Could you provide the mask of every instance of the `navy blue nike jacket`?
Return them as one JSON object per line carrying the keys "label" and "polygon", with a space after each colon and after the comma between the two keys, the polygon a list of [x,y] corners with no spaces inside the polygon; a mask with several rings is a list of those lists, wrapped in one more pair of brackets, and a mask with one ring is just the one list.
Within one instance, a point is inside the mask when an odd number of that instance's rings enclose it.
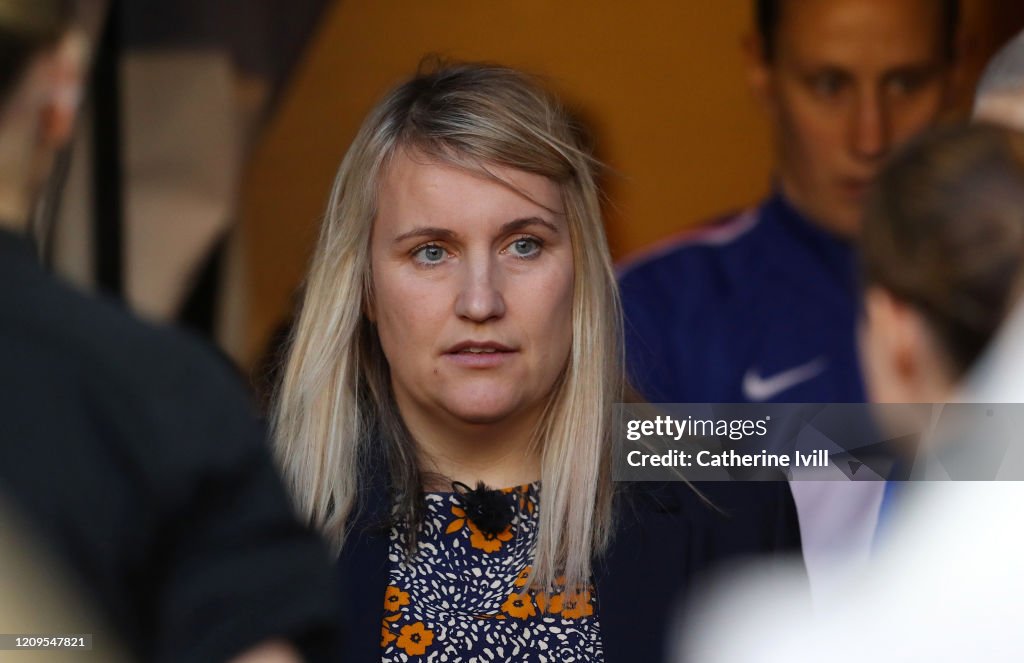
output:
{"label": "navy blue nike jacket", "polygon": [[756,209],[725,218],[705,228],[670,239],[620,267],[620,285],[624,304],[628,366],[633,382],[651,402],[735,403],[744,402],[864,402],[865,395],[856,348],[856,325],[859,307],[859,280],[854,247],[810,222],[777,193]]}

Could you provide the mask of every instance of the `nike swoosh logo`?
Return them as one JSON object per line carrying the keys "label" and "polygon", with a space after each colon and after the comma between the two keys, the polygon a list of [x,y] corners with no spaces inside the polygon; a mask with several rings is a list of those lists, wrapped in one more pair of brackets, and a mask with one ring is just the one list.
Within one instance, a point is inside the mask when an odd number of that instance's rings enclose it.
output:
{"label": "nike swoosh logo", "polygon": [[819,357],[807,363],[781,372],[768,377],[762,377],[756,368],[749,369],[744,375],[742,389],[745,397],[752,402],[763,402],[797,385],[813,378],[823,372],[828,362],[825,357]]}

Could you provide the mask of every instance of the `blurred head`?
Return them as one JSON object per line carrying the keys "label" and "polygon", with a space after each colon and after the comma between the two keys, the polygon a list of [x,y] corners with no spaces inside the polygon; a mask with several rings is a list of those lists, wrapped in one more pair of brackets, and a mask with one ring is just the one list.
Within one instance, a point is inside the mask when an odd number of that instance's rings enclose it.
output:
{"label": "blurred head", "polygon": [[33,58],[56,44],[69,27],[72,15],[71,0],[0,0],[0,104],[6,106],[13,90],[20,81]]}
{"label": "blurred head", "polygon": [[863,255],[866,279],[866,318],[862,333],[862,351],[870,397],[875,402],[943,402],[970,366],[977,360],[1013,304],[1015,288],[1024,260],[1024,136],[1003,129],[979,125],[949,129],[931,135],[897,156],[882,173],[871,196],[864,220]]}
{"label": "blurred head", "polygon": [[949,98],[955,54],[954,44],[958,14],[958,0],[755,0],[757,31],[747,44],[751,85],[774,125],[778,181],[784,194],[808,217],[835,233],[852,238],[858,230],[867,187],[893,149],[935,122]]}
{"label": "blurred head", "polygon": [[973,115],[975,120],[988,122],[1024,131],[1024,32],[1022,32],[1001,49],[987,66],[977,87]]}
{"label": "blurred head", "polygon": [[579,128],[559,103],[528,77],[505,67],[463,64],[421,74],[394,89],[370,113],[339,169],[316,251],[274,416],[278,450],[302,509],[340,547],[359,481],[360,458],[385,456],[402,517],[416,521],[422,484],[415,444],[402,418],[427,416],[457,424],[482,426],[480,444],[487,444],[486,426],[514,416],[535,420],[535,442],[541,454],[543,488],[536,575],[549,581],[559,566],[570,580],[587,578],[591,553],[604,545],[610,523],[610,482],[607,469],[611,409],[623,390],[620,312],[594,177],[595,165]]}
{"label": "blurred head", "polygon": [[0,225],[20,227],[24,225],[38,190],[49,173],[53,155],[70,137],[81,78],[81,44],[68,37],[74,9],[70,0],[0,0]]}

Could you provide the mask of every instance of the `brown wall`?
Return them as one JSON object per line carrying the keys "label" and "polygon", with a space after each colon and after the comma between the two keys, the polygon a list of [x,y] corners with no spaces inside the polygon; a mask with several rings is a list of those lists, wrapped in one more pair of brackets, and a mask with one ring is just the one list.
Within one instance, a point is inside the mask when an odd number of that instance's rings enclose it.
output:
{"label": "brown wall", "polygon": [[[328,14],[276,117],[253,157],[243,191],[242,210],[249,246],[249,269],[252,285],[248,343],[250,361],[258,357],[271,331],[289,309],[291,294],[301,279],[335,169],[365,113],[387,88],[413,71],[423,54],[436,53],[458,59],[495,61],[544,75],[572,106],[580,108],[597,133],[600,155],[614,170],[606,184],[610,199],[608,226],[613,253],[618,257],[715,214],[752,203],[768,189],[770,148],[767,126],[746,90],[739,44],[750,20],[747,0],[657,0],[566,2],[546,0],[483,3],[478,0],[342,0]],[[989,0],[965,0],[973,54],[978,62],[1005,32],[1006,16],[997,17]]]}

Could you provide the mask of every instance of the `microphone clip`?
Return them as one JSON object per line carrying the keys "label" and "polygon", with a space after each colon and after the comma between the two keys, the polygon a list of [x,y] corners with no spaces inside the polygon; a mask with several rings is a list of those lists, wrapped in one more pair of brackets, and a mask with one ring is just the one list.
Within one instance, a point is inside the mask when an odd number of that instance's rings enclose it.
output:
{"label": "microphone clip", "polygon": [[462,482],[454,481],[452,485],[453,491],[458,495],[467,518],[483,533],[491,536],[495,536],[506,530],[510,525],[515,515],[515,507],[507,495],[500,490],[487,488],[482,481],[478,482],[477,487],[471,488]]}

